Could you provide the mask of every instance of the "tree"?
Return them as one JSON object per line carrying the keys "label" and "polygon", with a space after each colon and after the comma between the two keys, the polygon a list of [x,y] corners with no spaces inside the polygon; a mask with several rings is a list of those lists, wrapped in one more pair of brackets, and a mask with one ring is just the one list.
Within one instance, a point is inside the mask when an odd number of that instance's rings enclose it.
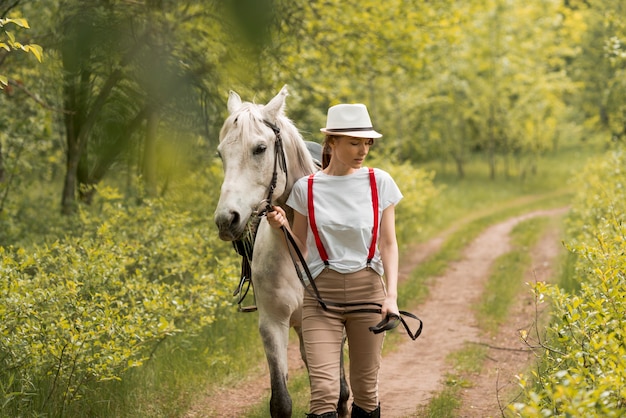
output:
{"label": "tree", "polygon": [[[204,3],[202,11],[193,1],[173,5],[155,1],[144,3],[93,1],[74,3],[72,8],[65,8],[61,41],[61,54],[64,74],[63,85],[64,108],[68,110],[65,119],[67,143],[67,169],[62,200],[62,212],[68,214],[74,211],[76,191],[83,202],[90,203],[97,184],[124,153],[134,149],[143,152],[141,172],[144,177],[146,192],[156,195],[157,137],[160,123],[165,119],[182,127],[176,116],[186,112],[200,114],[200,95],[205,90],[200,78],[213,69],[215,64],[198,55],[195,49],[185,50],[195,32],[210,19],[217,19],[217,14],[212,15],[211,3]],[[188,39],[186,43],[177,43],[182,38]],[[133,142],[141,146],[132,148]]]}
{"label": "tree", "polygon": [[611,141],[625,142],[626,136],[626,26],[623,17],[626,12],[626,4],[619,2],[594,2],[590,4],[570,6],[585,9],[585,22],[590,29],[586,31],[582,41],[584,51],[574,63],[576,79],[584,83],[583,96],[578,104],[583,106],[590,121],[609,131]]}

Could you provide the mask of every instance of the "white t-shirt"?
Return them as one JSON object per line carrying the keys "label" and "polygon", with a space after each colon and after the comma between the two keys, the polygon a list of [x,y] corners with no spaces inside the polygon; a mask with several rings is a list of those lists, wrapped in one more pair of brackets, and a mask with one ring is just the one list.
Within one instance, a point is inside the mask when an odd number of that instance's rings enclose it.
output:
{"label": "white t-shirt", "polygon": [[[371,188],[368,168],[364,167],[347,176],[330,176],[320,171],[315,174],[313,185],[313,196],[315,221],[321,241],[328,256],[329,268],[341,273],[349,273],[356,272],[366,267],[369,249],[372,241],[373,211]],[[308,226],[306,245],[308,249],[307,263],[313,278],[317,277],[323,270],[325,266],[320,256],[308,218],[308,176],[300,179],[296,182],[286,204],[306,217]],[[398,203],[403,197],[397,185],[388,173],[379,169],[374,169],[379,199],[379,229],[383,210]],[[382,276],[384,271],[378,245],[370,266]]]}

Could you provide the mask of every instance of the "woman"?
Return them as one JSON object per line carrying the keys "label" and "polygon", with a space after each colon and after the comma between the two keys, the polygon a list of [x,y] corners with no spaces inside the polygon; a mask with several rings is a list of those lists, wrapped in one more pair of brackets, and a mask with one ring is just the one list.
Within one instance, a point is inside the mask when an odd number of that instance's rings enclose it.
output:
{"label": "woman", "polygon": [[[384,333],[373,333],[368,329],[389,316],[400,316],[397,304],[398,250],[395,229],[395,205],[402,199],[402,194],[389,174],[379,169],[368,169],[362,165],[375,139],[383,136],[374,130],[366,107],[362,104],[339,104],[328,109],[326,127],[320,130],[325,134],[323,168],[319,173],[298,180],[294,186],[287,203],[294,211],[293,225],[290,230],[304,256],[321,298],[332,302],[326,310],[319,303],[313,292],[305,292],[302,321],[302,330],[311,386],[310,418],[321,417],[337,417],[340,358],[344,329],[348,339],[350,363],[350,380],[353,396],[352,417],[380,417],[380,405],[378,397],[378,377]],[[268,221],[273,228],[289,227],[285,212],[279,207],[274,207],[274,211],[267,214]],[[379,304],[381,313],[363,312],[370,304]]]}

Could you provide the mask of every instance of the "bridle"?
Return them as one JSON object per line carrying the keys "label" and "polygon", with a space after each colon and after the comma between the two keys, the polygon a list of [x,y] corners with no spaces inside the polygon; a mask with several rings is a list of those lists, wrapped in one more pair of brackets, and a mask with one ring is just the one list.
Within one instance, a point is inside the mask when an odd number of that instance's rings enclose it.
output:
{"label": "bridle", "polygon": [[[362,302],[342,303],[324,300],[321,296],[306,262],[294,238],[287,228],[280,226],[286,240],[289,253],[300,281],[307,293],[316,299],[316,300],[324,310],[345,314],[356,313],[381,313],[382,305],[374,302]],[[280,128],[275,124],[263,119],[264,124],[274,131],[275,141],[274,164],[272,178],[268,190],[267,198],[262,203],[266,206],[256,213],[259,218],[274,210],[271,204],[278,177],[278,167],[284,172],[287,184],[288,174]],[[412,313],[400,310],[400,315],[389,314],[380,322],[368,329],[376,334],[396,328],[401,322],[412,341],[420,336],[423,326],[422,320]],[[247,288],[239,300],[240,311],[245,312],[255,311],[257,307],[242,307],[241,304],[249,289],[251,281],[251,272],[249,264],[252,258],[252,249],[258,225],[257,221],[251,242],[235,241],[234,246],[238,253],[243,256],[242,277],[239,285],[234,294],[235,296],[240,293],[245,283],[247,282]],[[411,331],[403,316],[411,318],[418,321],[419,325],[415,333]],[[308,286],[302,273],[303,268],[310,286]],[[369,309],[362,306],[374,306]],[[298,261],[302,267],[298,266]]]}
{"label": "bridle", "polygon": [[288,184],[288,173],[282,138],[279,126],[263,119],[264,124],[268,126],[274,133],[275,139],[273,172],[266,198],[262,200],[253,213],[254,221],[249,235],[241,239],[233,241],[233,245],[236,251],[242,258],[242,266],[241,270],[240,281],[232,296],[242,295],[238,299],[239,312],[253,312],[257,310],[256,305],[243,306],[243,303],[250,289],[251,283],[251,268],[250,264],[252,260],[253,248],[260,218],[273,210],[271,204],[278,179],[278,167],[285,173],[285,184]]}
{"label": "bridle", "polygon": [[277,125],[265,120],[262,121],[273,131],[275,136],[274,157],[274,162],[272,178],[268,191],[268,195],[265,201],[266,205],[264,209],[257,213],[258,217],[264,216],[267,212],[272,210],[271,204],[275,188],[276,188],[278,176],[278,165],[285,174],[285,184],[288,184],[288,172],[286,164],[286,160],[282,138],[279,127]]}

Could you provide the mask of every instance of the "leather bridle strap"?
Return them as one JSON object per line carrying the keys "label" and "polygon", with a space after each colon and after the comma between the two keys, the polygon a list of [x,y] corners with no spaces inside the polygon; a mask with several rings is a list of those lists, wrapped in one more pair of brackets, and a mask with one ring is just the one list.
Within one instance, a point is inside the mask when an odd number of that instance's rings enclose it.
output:
{"label": "leather bridle strap", "polygon": [[274,162],[272,178],[268,191],[268,195],[266,199],[266,209],[258,215],[261,216],[267,211],[271,210],[273,195],[277,183],[278,171],[279,166],[285,174],[286,184],[288,183],[288,171],[286,165],[286,161],[280,128],[277,125],[263,119],[264,124],[270,128],[271,128],[275,135],[274,158]]}
{"label": "leather bridle strap", "polygon": [[[256,306],[242,307],[242,304],[251,286],[251,268],[250,264],[252,259],[254,243],[258,226],[257,222],[250,238],[233,241],[233,245],[238,254],[242,256],[242,266],[240,278],[240,282],[234,293],[234,297],[243,292],[239,299],[238,303],[240,311],[247,312],[251,312],[256,310]],[[268,188],[268,193],[265,202],[265,207],[258,212],[257,216],[262,216],[272,209],[271,205],[274,191],[276,187],[278,174],[278,166],[285,172],[286,184],[288,183],[288,174],[283,144],[280,129],[277,125],[266,120],[263,120],[264,124],[273,130],[275,136],[274,161],[272,179]],[[243,290],[245,283],[248,286]]]}

